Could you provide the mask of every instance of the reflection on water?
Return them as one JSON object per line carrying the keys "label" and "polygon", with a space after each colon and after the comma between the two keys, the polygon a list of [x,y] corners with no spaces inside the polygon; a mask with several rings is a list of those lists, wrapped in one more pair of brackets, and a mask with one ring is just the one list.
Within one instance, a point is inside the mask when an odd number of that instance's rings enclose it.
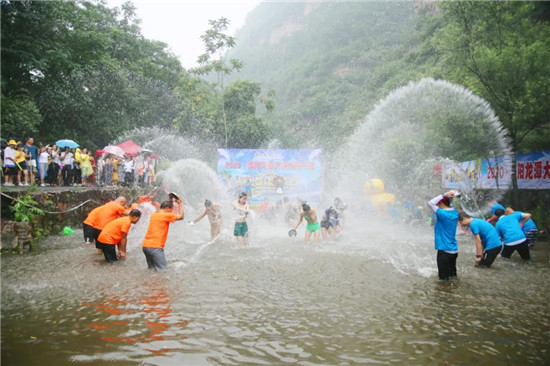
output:
{"label": "reflection on water", "polygon": [[50,237],[42,246],[45,250],[36,254],[2,257],[2,365],[62,365],[66,364],[153,365],[287,364],[313,365],[356,364],[448,365],[461,364],[544,364],[550,362],[549,350],[550,320],[548,316],[550,256],[547,243],[539,243],[534,251],[535,263],[524,264],[516,257],[509,261],[500,260],[488,271],[473,268],[474,246],[470,236],[460,237],[459,280],[448,283],[437,282],[433,235],[430,228],[395,228],[359,220],[349,224],[339,241],[305,245],[300,238],[290,239],[285,235],[289,228],[257,223],[249,248],[239,248],[228,231],[220,241],[209,244],[209,231],[205,222],[192,227],[179,223],[172,224],[166,248],[169,270],[164,273],[148,271],[139,244],[145,222],[131,231],[127,260],[114,266],[106,265],[93,246],[80,243],[80,233],[70,237]]}

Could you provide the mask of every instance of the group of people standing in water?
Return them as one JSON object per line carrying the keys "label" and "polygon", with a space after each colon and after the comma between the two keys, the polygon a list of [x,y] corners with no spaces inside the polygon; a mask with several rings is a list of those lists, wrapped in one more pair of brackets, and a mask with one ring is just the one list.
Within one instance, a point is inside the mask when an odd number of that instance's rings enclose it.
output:
{"label": "group of people standing in water", "polygon": [[435,248],[437,252],[437,258],[438,276],[440,280],[447,280],[457,276],[456,262],[458,254],[458,244],[456,238],[456,231],[458,223],[465,228],[469,228],[476,240],[475,251],[475,266],[489,268],[499,255],[504,258],[509,258],[516,251],[525,262],[531,260],[530,247],[534,246],[538,231],[529,213],[519,212],[496,203],[491,208],[492,217],[487,220],[472,217],[464,212],[459,213],[452,205],[452,201],[455,196],[455,191],[449,191],[435,197],[428,202],[429,207],[433,210],[436,216],[436,221],[434,229],[435,237]]}
{"label": "group of people standing in water", "polygon": [[[150,218],[148,228],[142,243],[142,248],[149,269],[165,270],[167,267],[164,250],[170,224],[184,219],[184,213],[182,201],[177,195],[170,193],[169,199],[159,204],[154,201],[158,190],[154,190],[139,198],[138,202],[128,206],[126,197],[120,197],[92,210],[83,222],[83,234],[86,242],[94,242],[98,252],[103,254],[107,263],[113,263],[126,258],[127,236],[132,225],[140,221],[143,212],[137,206],[144,203],[150,203],[155,209]],[[295,227],[296,230],[304,219],[307,223],[305,242],[313,235],[315,241],[319,241],[321,234],[325,239],[329,235],[334,235],[340,232],[340,222],[343,210],[347,207],[339,198],[335,198],[334,205],[326,209],[319,223],[315,210],[306,203],[301,203],[301,211]],[[232,203],[234,214],[234,220],[233,234],[239,244],[247,244],[249,231],[247,218],[251,210],[246,192],[241,192]],[[188,225],[194,225],[205,217],[209,219],[212,242],[220,235],[223,220],[219,204],[206,199],[204,203],[204,209],[195,219],[188,221]]]}
{"label": "group of people standing in water", "polygon": [[[428,206],[433,210],[436,220],[434,227],[438,274],[439,280],[447,280],[457,276],[456,262],[458,255],[458,245],[456,234],[458,225],[465,229],[469,228],[475,238],[475,262],[476,266],[489,268],[499,255],[504,258],[509,258],[516,251],[525,262],[531,260],[530,247],[535,245],[538,230],[529,213],[519,212],[495,203],[491,210],[492,217],[487,220],[473,217],[464,212],[460,212],[451,205],[456,192],[451,190],[435,197],[428,202]],[[109,264],[126,258],[127,236],[131,226],[139,221],[142,214],[136,203],[128,207],[125,197],[118,198],[92,210],[82,224],[86,242],[95,241],[97,249],[101,251]],[[163,270],[167,268],[164,250],[170,224],[184,219],[183,201],[175,194],[171,193],[169,200],[163,201],[151,215],[147,231],[142,242],[142,248],[149,269]],[[319,241],[321,235],[326,239],[328,235],[337,234],[341,231],[340,221],[346,205],[337,197],[333,205],[325,210],[320,221],[316,212],[308,203],[302,202],[299,216],[290,233],[295,233],[302,222],[306,220],[305,242],[309,241],[312,235],[315,242]],[[247,218],[251,210],[246,192],[241,192],[232,203],[234,214],[233,234],[239,243],[247,244],[249,231]],[[206,199],[201,214],[187,224],[194,225],[205,217],[209,219],[211,231],[211,240],[214,241],[220,234],[223,221],[219,204]],[[155,193],[140,197],[139,203],[147,202],[154,203],[152,199]]]}
{"label": "group of people standing in water", "polygon": [[[103,253],[107,263],[113,263],[126,258],[127,236],[132,225],[140,221],[142,214],[136,203],[127,208],[127,202],[125,197],[118,198],[92,210],[83,223],[83,231],[86,242],[95,241],[96,248]],[[147,231],[142,242],[142,249],[149,269],[163,270],[167,268],[164,252],[164,248],[168,233],[169,225],[184,218],[183,204],[179,197],[172,195],[171,199],[162,202],[157,210],[151,215]]]}
{"label": "group of people standing in water", "polygon": [[[164,251],[170,223],[184,219],[184,213],[182,201],[176,194],[170,192],[169,199],[157,205],[154,201],[156,189],[148,194],[140,197],[139,201],[128,207],[126,197],[120,197],[92,210],[83,222],[83,230],[85,241],[90,242],[95,241],[96,248],[102,253],[108,263],[113,263],[126,258],[127,237],[132,224],[136,224],[140,220],[142,213],[138,207],[138,203],[151,203],[156,209],[151,215],[146,233],[142,243],[142,248],[149,269],[166,270],[167,266]],[[248,236],[248,228],[246,219],[250,210],[246,193],[241,193],[233,203],[233,207],[236,213],[234,230],[234,234],[239,243],[245,243]],[[206,199],[204,205],[204,210],[193,220],[187,223],[193,225],[205,217],[209,219],[211,230],[211,241],[215,240],[219,236],[223,222],[219,204]]]}

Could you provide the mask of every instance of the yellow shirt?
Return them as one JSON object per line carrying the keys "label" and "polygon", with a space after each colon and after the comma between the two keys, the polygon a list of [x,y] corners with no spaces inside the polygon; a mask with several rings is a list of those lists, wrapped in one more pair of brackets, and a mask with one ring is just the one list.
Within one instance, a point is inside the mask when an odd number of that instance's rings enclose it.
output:
{"label": "yellow shirt", "polygon": [[24,151],[22,151],[16,150],[15,155],[15,159],[17,163],[21,163],[21,162],[25,161],[26,157],[26,155]]}

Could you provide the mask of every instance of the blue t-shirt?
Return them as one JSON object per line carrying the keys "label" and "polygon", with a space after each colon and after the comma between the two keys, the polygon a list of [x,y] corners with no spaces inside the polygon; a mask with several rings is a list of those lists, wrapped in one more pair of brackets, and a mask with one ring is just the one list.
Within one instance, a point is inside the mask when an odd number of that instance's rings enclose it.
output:
{"label": "blue t-shirt", "polygon": [[28,155],[30,152],[31,158],[32,160],[36,160],[37,156],[37,152],[38,148],[36,146],[32,145],[33,146],[25,145],[24,146],[24,150],[26,150]]}
{"label": "blue t-shirt", "polygon": [[501,247],[502,245],[500,238],[495,228],[489,222],[480,219],[474,218],[470,224],[470,229],[474,235],[480,235],[482,245],[485,250],[489,250],[497,247]]}
{"label": "blue t-shirt", "polygon": [[458,244],[456,238],[456,231],[459,215],[457,211],[453,208],[445,210],[445,209],[438,208],[436,212],[437,219],[434,230],[435,236],[435,249],[445,251],[451,253],[456,253],[458,250]]}
{"label": "blue t-shirt", "polygon": [[495,227],[499,235],[503,240],[505,245],[514,245],[523,242],[526,238],[524,234],[520,225],[520,221],[522,220],[522,212],[515,212],[509,215],[505,215],[501,216],[497,222]]}
{"label": "blue t-shirt", "polygon": [[524,233],[527,233],[532,230],[537,230],[537,227],[533,220],[531,218],[523,225],[522,229]]}
{"label": "blue t-shirt", "polygon": [[501,209],[504,211],[505,211],[505,207],[498,203],[496,203],[492,206],[491,210],[491,214],[494,215],[496,211],[496,210]]}

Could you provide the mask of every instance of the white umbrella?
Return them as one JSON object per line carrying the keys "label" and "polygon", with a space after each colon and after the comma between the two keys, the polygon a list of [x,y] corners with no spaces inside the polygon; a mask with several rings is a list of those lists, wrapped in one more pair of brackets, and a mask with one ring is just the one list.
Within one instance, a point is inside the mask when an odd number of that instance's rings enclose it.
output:
{"label": "white umbrella", "polygon": [[104,152],[122,157],[126,154],[125,153],[123,149],[117,146],[111,146],[111,145],[103,148],[103,150]]}

